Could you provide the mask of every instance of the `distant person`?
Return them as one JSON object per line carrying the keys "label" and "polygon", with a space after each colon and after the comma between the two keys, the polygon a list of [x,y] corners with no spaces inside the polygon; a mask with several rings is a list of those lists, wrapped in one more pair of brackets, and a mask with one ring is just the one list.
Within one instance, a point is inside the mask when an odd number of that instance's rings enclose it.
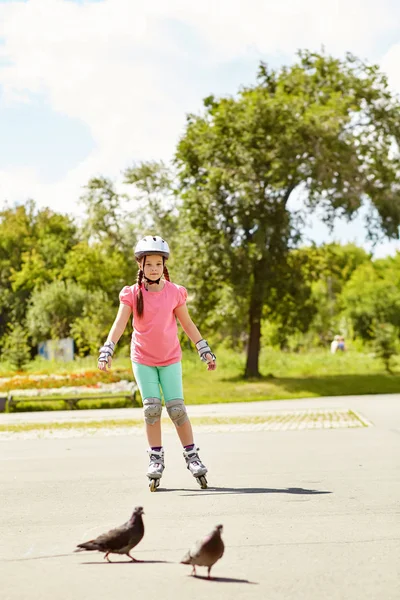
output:
{"label": "distant person", "polygon": [[339,337],[341,336],[335,335],[333,340],[331,344],[330,350],[332,354],[335,354],[338,348],[339,341]]}
{"label": "distant person", "polygon": [[120,306],[117,316],[111,328],[106,342],[100,351],[97,367],[105,372],[110,366],[115,346],[124,331],[130,316],[133,315],[133,332],[131,346],[131,356],[133,371],[143,401],[146,432],[149,446],[148,452],[150,460],[147,474],[151,491],[157,491],[164,468],[164,450],[162,446],[161,421],[162,404],[161,399],[161,389],[167,411],[175,426],[183,447],[183,455],[190,473],[194,476],[202,488],[207,488],[206,473],[207,469],[200,459],[194,442],[191,424],[185,407],[182,385],[182,368],[181,361],[182,353],[177,333],[177,318],[187,335],[195,345],[201,360],[205,362],[209,371],[216,369],[216,358],[189,315],[186,304],[187,292],[185,288],[170,281],[168,270],[165,264],[169,256],[168,243],[158,236],[146,236],[138,242],[135,248],[135,256],[139,269],[136,284],[124,287],[119,294]]}
{"label": "distant person", "polygon": [[343,336],[339,336],[337,347],[337,350],[341,351],[345,351],[345,341]]}

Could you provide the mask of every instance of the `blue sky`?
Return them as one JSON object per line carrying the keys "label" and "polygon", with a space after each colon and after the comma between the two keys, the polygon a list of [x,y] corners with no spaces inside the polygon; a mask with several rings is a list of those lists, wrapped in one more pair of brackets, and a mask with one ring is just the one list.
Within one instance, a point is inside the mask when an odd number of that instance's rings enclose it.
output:
{"label": "blue sky", "polygon": [[64,176],[78,162],[82,161],[93,150],[95,145],[87,126],[76,119],[72,119],[53,110],[48,104],[45,98],[40,95],[36,97],[31,96],[27,105],[18,103],[3,106],[0,111],[0,129],[3,142],[0,146],[0,164],[2,169],[28,164],[36,170],[44,182],[55,182]]}
{"label": "blue sky", "polygon": [[[22,202],[33,196],[38,205],[79,214],[78,198],[90,177],[101,174],[113,178],[121,190],[121,171],[135,161],[160,158],[169,161],[184,126],[186,113],[200,110],[202,98],[212,93],[217,95],[234,94],[240,85],[253,83],[260,59],[276,67],[292,62],[297,48],[305,47],[318,50],[323,44],[329,52],[340,55],[348,51],[380,64],[387,73],[394,90],[400,91],[400,3],[396,0],[339,0],[335,3],[312,0],[282,0],[278,3],[267,0],[203,0],[200,4],[183,0],[154,0],[146,5],[138,0],[0,0],[0,209],[4,202]],[[365,242],[365,232],[360,218],[349,225],[340,221],[332,234],[315,217],[306,235],[319,243],[330,240]],[[375,248],[376,256],[392,253],[399,244],[386,242]]]}

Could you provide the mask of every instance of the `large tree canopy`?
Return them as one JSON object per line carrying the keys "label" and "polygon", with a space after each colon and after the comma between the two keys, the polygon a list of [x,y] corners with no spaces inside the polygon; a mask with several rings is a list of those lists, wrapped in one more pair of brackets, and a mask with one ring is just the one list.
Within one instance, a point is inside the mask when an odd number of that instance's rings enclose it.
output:
{"label": "large tree canopy", "polygon": [[67,254],[76,242],[77,238],[77,229],[71,217],[56,213],[48,208],[38,209],[33,201],[29,201],[24,205],[5,209],[0,212],[0,338],[6,333],[8,323],[20,323],[24,320],[28,300],[33,290],[58,277],[65,264]]}
{"label": "large tree canopy", "polygon": [[368,199],[375,210],[368,221],[370,236],[380,232],[392,238],[398,237],[400,218],[400,157],[399,153],[400,127],[400,104],[390,91],[385,77],[376,66],[370,66],[350,55],[343,60],[305,51],[299,53],[297,64],[275,71],[261,64],[256,85],[242,89],[236,97],[205,99],[203,115],[189,115],[185,132],[178,146],[176,157],[180,175],[180,187],[183,199],[182,218],[198,236],[198,242],[192,245],[193,261],[201,250],[203,264],[213,265],[209,275],[229,283],[233,291],[248,297],[248,329],[249,337],[246,376],[258,376],[262,310],[266,303],[271,310],[287,292],[287,252],[299,239],[301,227],[288,208],[288,202],[295,189],[303,191],[309,209],[322,208],[327,222],[337,215],[351,217]]}

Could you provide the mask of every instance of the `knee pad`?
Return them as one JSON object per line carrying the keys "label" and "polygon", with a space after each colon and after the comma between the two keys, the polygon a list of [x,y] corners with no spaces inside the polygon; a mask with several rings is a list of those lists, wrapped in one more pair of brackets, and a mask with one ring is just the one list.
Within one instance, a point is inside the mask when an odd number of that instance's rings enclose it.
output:
{"label": "knee pad", "polygon": [[168,401],[166,404],[167,411],[171,419],[175,425],[180,426],[184,424],[188,420],[188,416],[186,410],[183,399],[175,399],[177,400]]}
{"label": "knee pad", "polygon": [[143,402],[144,411],[144,415],[146,423],[152,425],[160,420],[162,411],[162,407],[161,400],[157,398],[146,398]]}

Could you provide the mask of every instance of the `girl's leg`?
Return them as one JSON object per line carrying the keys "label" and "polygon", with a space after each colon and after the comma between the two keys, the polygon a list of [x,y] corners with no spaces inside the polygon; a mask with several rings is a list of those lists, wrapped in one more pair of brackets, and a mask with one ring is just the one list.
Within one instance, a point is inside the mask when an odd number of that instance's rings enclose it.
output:
{"label": "girl's leg", "polygon": [[163,391],[166,407],[169,415],[176,427],[177,432],[184,448],[183,453],[187,467],[191,473],[197,480],[202,488],[207,488],[207,481],[205,477],[207,469],[200,459],[198,452],[199,449],[194,445],[192,427],[186,411],[183,399],[182,378],[182,368],[180,362],[168,366],[159,368],[160,382]]}
{"label": "girl's leg", "polygon": [[160,383],[157,368],[144,365],[132,362],[134,376],[140,391],[144,408],[145,427],[148,443],[150,447],[162,447],[161,421],[161,404]]}
{"label": "girl's leg", "polygon": [[165,402],[168,413],[175,426],[179,437],[183,447],[187,450],[190,446],[194,447],[194,440],[192,428],[184,403],[183,397],[182,374],[182,367],[181,362],[159,368],[160,384],[162,388]]}
{"label": "girl's leg", "polygon": [[136,381],[140,390],[143,402],[146,434],[148,442],[149,465],[146,474],[148,478],[150,491],[154,492],[159,487],[165,466],[164,459],[164,451],[162,447],[161,428],[161,417],[162,409],[159,376],[157,367],[152,367],[136,363],[132,363]]}
{"label": "girl's leg", "polygon": [[146,422],[145,425],[147,441],[150,448],[158,447],[162,447],[161,421],[157,421],[157,422],[151,425]]}
{"label": "girl's leg", "polygon": [[176,430],[183,447],[194,444],[192,427],[189,418],[188,418],[184,424],[179,426],[175,423]]}
{"label": "girl's leg", "polygon": [[166,407],[169,415],[176,428],[178,435],[183,446],[193,444],[193,434],[191,424],[189,420],[183,398],[182,373],[182,368],[181,361],[168,366],[159,368],[160,383],[163,393]]}

